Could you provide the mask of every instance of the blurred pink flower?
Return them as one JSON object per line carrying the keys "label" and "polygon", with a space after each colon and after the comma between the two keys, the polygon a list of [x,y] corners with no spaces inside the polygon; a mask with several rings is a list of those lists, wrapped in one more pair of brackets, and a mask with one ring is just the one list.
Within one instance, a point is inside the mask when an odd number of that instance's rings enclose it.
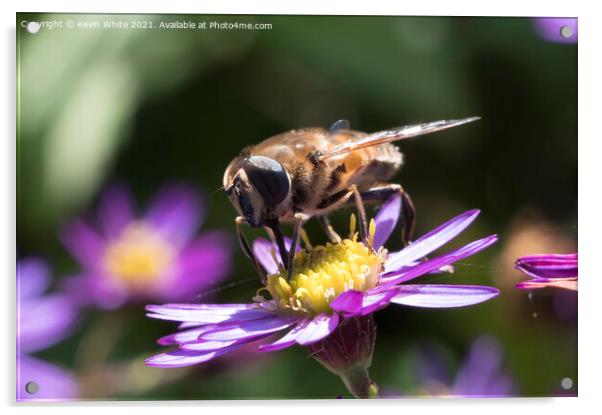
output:
{"label": "blurred pink flower", "polygon": [[96,223],[90,224],[81,219],[72,220],[62,232],[62,239],[66,247],[82,266],[82,274],[67,281],[67,289],[79,303],[107,309],[116,308],[127,302],[156,301],[183,301],[195,299],[201,291],[223,280],[230,270],[231,252],[227,235],[219,231],[210,231],[194,237],[205,214],[199,195],[188,186],[179,184],[166,187],[160,191],[143,216],[135,216],[131,195],[122,185],[115,185],[102,194]]}

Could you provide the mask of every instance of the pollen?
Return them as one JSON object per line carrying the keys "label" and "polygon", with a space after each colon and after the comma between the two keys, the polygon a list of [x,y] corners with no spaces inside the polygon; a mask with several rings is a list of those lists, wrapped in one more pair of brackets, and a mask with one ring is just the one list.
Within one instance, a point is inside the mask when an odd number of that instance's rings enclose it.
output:
{"label": "pollen", "polygon": [[[330,302],[343,292],[351,289],[365,291],[376,286],[384,261],[385,251],[374,252],[371,248],[362,242],[357,240],[357,234],[352,234],[348,239],[344,239],[339,243],[328,243],[322,246],[316,246],[296,254],[294,261],[293,272],[291,279],[287,281],[288,272],[282,268],[278,274],[268,275],[266,287],[279,309],[313,315],[332,311],[329,306]],[[370,240],[374,236],[372,226]]]}
{"label": "pollen", "polygon": [[127,226],[115,240],[108,244],[105,252],[104,265],[108,273],[114,278],[125,284],[143,289],[147,283],[154,281],[167,274],[174,260],[174,249],[158,232],[148,225],[141,222],[134,222]]}

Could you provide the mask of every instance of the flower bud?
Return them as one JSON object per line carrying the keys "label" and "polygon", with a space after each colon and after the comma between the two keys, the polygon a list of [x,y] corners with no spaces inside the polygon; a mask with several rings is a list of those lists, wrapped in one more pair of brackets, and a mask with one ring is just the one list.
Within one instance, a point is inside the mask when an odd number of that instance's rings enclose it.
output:
{"label": "flower bud", "polygon": [[333,373],[339,376],[353,395],[358,398],[376,398],[378,394],[378,386],[368,377],[368,370],[371,365],[376,336],[376,327],[372,315],[344,319],[334,332],[322,341],[309,345],[312,357]]}

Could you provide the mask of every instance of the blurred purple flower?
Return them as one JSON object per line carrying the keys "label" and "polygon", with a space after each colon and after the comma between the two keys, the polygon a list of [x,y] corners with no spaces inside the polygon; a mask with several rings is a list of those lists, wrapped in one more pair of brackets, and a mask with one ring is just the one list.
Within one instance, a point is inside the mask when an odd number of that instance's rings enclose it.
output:
{"label": "blurred purple flower", "polygon": [[535,289],[549,287],[553,287],[576,291],[578,280],[578,253],[572,254],[545,254],[525,256],[517,259],[515,263],[515,268],[532,278],[516,285],[517,288],[526,289]]}
{"label": "blurred purple flower", "polygon": [[577,18],[569,18],[539,17],[533,19],[534,26],[537,34],[542,38],[548,41],[559,43],[577,43],[578,39],[578,22]]}
{"label": "blurred purple flower", "polygon": [[131,195],[123,186],[115,185],[107,190],[102,196],[98,210],[97,223],[93,226],[81,219],[72,220],[62,232],[62,240],[67,248],[83,267],[82,274],[68,281],[68,289],[81,304],[95,306],[106,309],[116,308],[129,301],[192,301],[201,291],[225,278],[230,268],[231,251],[226,235],[217,231],[207,232],[196,238],[194,236],[204,216],[199,195],[189,187],[180,184],[166,187],[154,198],[145,214],[141,217],[135,216]]}
{"label": "blurred purple flower", "polygon": [[268,291],[273,299],[267,300],[259,295],[255,297],[255,302],[246,304],[172,304],[146,306],[150,317],[181,322],[180,332],[160,339],[160,345],[178,345],[179,348],[147,359],[147,365],[163,367],[179,367],[205,362],[236,349],[247,343],[263,339],[286,329],[286,334],[276,341],[259,345],[259,351],[276,351],[298,344],[304,346],[315,344],[332,334],[343,319],[366,316],[393,303],[424,308],[443,308],[473,305],[494,298],[500,292],[494,287],[467,285],[401,284],[442,268],[478,252],[494,243],[498,237],[492,235],[432,259],[420,260],[453,239],[473,222],[480,212],[476,210],[467,211],[420,238],[399,252],[387,253],[383,246],[397,223],[401,206],[401,198],[395,195],[383,205],[376,217],[371,235],[377,254],[356,241],[357,234],[339,244],[331,244],[298,253],[295,262],[295,275],[290,282],[281,277],[286,272],[278,261],[274,246],[266,240],[257,240],[254,245],[255,254],[269,275],[267,285],[259,291]]}
{"label": "blurred purple flower", "polygon": [[[463,397],[502,397],[514,394],[515,388],[511,376],[504,370],[502,362],[503,353],[500,344],[491,336],[482,336],[473,341],[467,356],[456,373],[455,379],[451,379],[447,364],[442,353],[431,345],[422,346],[412,356],[412,361],[416,366],[418,377],[418,383],[417,390],[419,395]],[[387,397],[401,397],[410,395],[390,390]]]}
{"label": "blurred purple flower", "polygon": [[[77,385],[73,377],[66,371],[58,367],[28,355],[49,347],[60,341],[68,335],[74,323],[77,313],[67,296],[60,294],[43,295],[50,283],[50,278],[47,264],[40,259],[28,258],[17,263],[17,401],[40,400],[63,400],[77,398]],[[36,382],[40,389],[35,394],[29,394],[26,390],[27,382]]]}
{"label": "blurred purple flower", "polygon": [[514,389],[512,378],[503,370],[502,359],[503,353],[500,345],[493,337],[483,336],[473,342],[469,354],[461,366],[451,387],[451,395],[461,397],[502,397],[511,395]]}

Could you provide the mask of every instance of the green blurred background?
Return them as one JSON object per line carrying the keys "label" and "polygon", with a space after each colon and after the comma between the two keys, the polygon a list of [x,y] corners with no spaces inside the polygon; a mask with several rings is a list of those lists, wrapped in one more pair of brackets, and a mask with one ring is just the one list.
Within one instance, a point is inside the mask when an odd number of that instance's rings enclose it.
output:
{"label": "green blurred background", "polygon": [[[17,244],[20,256],[37,255],[49,260],[58,279],[79,269],[57,239],[57,232],[68,218],[91,210],[104,186],[118,179],[130,185],[141,206],[165,182],[184,181],[204,190],[210,212],[202,229],[224,229],[233,236],[235,211],[219,188],[225,166],[243,147],[283,131],[308,126],[327,126],[341,118],[349,119],[353,128],[369,132],[409,123],[481,115],[480,122],[402,143],[406,163],[396,178],[414,198],[418,214],[417,236],[466,209],[478,207],[483,211],[477,222],[450,247],[496,232],[500,234],[499,244],[457,266],[455,274],[427,277],[429,281],[497,285],[503,294],[486,304],[455,310],[431,310],[390,307],[376,314],[379,331],[371,376],[383,387],[417,393],[417,377],[410,358],[417,345],[432,341],[443,350],[452,373],[461,364],[472,341],[481,334],[495,335],[504,349],[504,365],[512,375],[520,396],[561,394],[560,379],[571,377],[575,386],[567,394],[577,393],[577,328],[575,304],[569,300],[569,316],[560,316],[556,306],[567,303],[554,292],[528,293],[511,288],[521,277],[511,268],[515,256],[546,251],[568,252],[576,250],[577,226],[577,46],[548,42],[537,37],[531,19],[525,18],[131,15],[50,15],[18,14],[18,205]],[[174,330],[175,324],[146,319],[142,307],[131,307],[108,313],[88,312],[72,337],[38,355],[66,367],[81,376],[85,398],[140,399],[293,398],[331,398],[345,393],[341,382],[297,348],[268,355],[248,353],[188,369],[153,369],[144,367],[142,359],[159,351],[155,339]],[[271,23],[271,30],[166,30],[42,29],[34,35],[26,32],[19,22],[56,19],[82,21],[201,21]],[[259,286],[251,266],[235,244],[235,267],[229,281],[237,284],[217,290],[213,300],[242,302],[251,298]],[[112,345],[97,341],[105,329],[118,333]],[[307,226],[314,243],[324,239],[316,225]],[[347,224],[348,213],[339,213],[333,220],[339,229]]]}

